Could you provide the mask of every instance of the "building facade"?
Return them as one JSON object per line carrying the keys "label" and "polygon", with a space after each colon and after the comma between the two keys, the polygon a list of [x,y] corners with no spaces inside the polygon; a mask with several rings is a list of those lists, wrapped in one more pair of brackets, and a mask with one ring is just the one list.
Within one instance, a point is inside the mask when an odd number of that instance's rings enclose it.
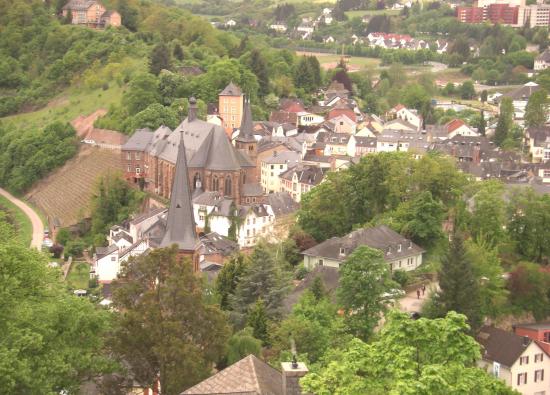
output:
{"label": "building facade", "polygon": [[222,120],[222,124],[228,136],[232,135],[234,129],[240,128],[242,118],[244,109],[244,95],[239,87],[232,82],[219,94],[218,112]]}

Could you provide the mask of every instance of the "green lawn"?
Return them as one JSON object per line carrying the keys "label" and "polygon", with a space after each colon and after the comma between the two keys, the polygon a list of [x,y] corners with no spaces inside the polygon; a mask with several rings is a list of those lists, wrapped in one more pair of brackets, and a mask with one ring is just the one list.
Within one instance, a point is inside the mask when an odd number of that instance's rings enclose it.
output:
{"label": "green lawn", "polygon": [[74,289],[87,289],[89,284],[89,279],[90,265],[85,262],[79,262],[77,261],[72,263],[72,265],[68,275],[67,276],[66,281],[69,286]]}
{"label": "green lawn", "polygon": [[100,108],[104,108],[108,109],[110,105],[119,103],[124,91],[124,87],[119,87],[115,82],[111,82],[108,90],[98,89],[92,90],[76,87],[72,87],[68,89],[54,99],[45,107],[39,110],[32,112],[14,115],[0,119],[8,124],[12,123],[17,127],[43,127],[49,123],[56,121],[68,122],[80,115],[87,115]]}
{"label": "green lawn", "polygon": [[17,232],[17,238],[23,243],[28,246],[31,242],[32,238],[32,224],[30,220],[21,209],[11,202],[6,198],[4,196],[0,196],[0,210],[7,212],[8,215],[11,221],[12,220]]}
{"label": "green lawn", "polygon": [[351,19],[355,17],[362,17],[365,15],[373,16],[378,15],[382,15],[395,16],[399,15],[400,11],[398,10],[389,10],[383,9],[385,10],[358,10],[346,11],[345,13],[348,18]]}

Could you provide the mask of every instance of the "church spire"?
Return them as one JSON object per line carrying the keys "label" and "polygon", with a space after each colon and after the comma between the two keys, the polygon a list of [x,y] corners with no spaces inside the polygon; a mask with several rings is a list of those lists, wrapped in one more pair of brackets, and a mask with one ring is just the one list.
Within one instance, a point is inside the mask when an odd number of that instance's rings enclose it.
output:
{"label": "church spire", "polygon": [[253,122],[249,98],[245,98],[244,108],[243,111],[243,115],[241,123],[238,138],[237,136],[236,141],[241,142],[255,142],[253,131]]}
{"label": "church spire", "polygon": [[174,178],[170,198],[170,205],[167,216],[167,220],[165,233],[161,242],[161,247],[167,247],[177,243],[180,251],[186,251],[193,252],[197,249],[199,242],[196,231],[190,190],[185,148],[183,134],[181,130]]}

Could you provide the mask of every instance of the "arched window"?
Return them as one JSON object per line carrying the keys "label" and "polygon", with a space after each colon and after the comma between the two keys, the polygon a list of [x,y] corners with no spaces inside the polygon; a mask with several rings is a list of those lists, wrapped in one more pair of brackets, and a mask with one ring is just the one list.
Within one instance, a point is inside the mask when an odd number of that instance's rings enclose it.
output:
{"label": "arched window", "polygon": [[200,174],[199,173],[195,173],[193,181],[193,188],[195,189],[199,189],[202,187],[202,183]]}
{"label": "arched window", "polygon": [[218,191],[219,189],[219,184],[218,177],[216,176],[214,176],[212,182],[212,191]]}
{"label": "arched window", "polygon": [[231,180],[230,176],[227,176],[225,180],[225,195],[227,196],[231,196],[232,193],[231,190],[232,187]]}
{"label": "arched window", "polygon": [[242,184],[244,185],[246,182],[246,173],[243,173],[242,178]]}

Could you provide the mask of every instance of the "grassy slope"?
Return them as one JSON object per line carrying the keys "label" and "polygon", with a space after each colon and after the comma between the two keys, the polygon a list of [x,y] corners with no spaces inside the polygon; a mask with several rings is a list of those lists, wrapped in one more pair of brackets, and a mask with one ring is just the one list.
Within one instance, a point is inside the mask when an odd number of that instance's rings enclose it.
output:
{"label": "grassy slope", "polygon": [[354,10],[345,12],[346,15],[351,19],[355,17],[362,17],[365,15],[373,16],[378,15],[383,15],[394,16],[399,15],[400,11],[398,10],[387,10],[383,9],[385,10]]}
{"label": "grassy slope", "polygon": [[11,219],[13,219],[14,223],[17,233],[17,238],[25,245],[30,245],[32,238],[32,234],[33,230],[31,221],[25,214],[22,210],[3,196],[0,196],[0,210],[7,212]]}
{"label": "grassy slope", "polygon": [[70,270],[67,276],[66,281],[69,287],[76,289],[87,289],[89,284],[90,269],[90,265],[84,262],[77,262],[73,262]]}
{"label": "grassy slope", "polygon": [[17,127],[42,127],[54,121],[61,120],[59,121],[68,122],[80,115],[87,115],[100,108],[104,108],[108,109],[110,105],[119,103],[125,87],[119,87],[116,83],[111,82],[108,90],[97,89],[95,90],[88,90],[77,87],[71,87],[58,96],[45,107],[39,110],[32,112],[14,115],[0,119],[8,124],[12,124]]}

